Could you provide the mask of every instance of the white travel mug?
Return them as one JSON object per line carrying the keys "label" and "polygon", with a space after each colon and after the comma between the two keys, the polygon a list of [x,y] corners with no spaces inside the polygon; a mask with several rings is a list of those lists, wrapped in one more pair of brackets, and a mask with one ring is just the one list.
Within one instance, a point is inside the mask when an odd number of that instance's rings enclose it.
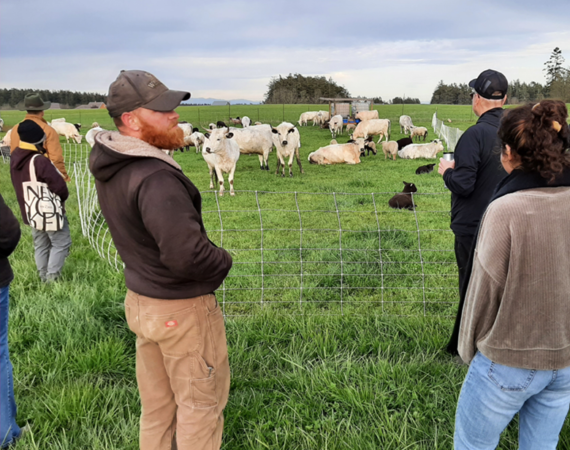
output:
{"label": "white travel mug", "polygon": [[[454,159],[454,152],[444,152],[443,155],[443,159],[447,161],[453,161]],[[444,188],[448,189],[445,183],[444,184]]]}

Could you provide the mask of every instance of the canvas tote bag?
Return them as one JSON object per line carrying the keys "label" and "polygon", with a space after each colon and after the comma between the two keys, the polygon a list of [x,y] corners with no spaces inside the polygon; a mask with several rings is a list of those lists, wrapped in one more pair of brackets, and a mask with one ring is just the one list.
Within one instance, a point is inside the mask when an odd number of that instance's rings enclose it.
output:
{"label": "canvas tote bag", "polygon": [[58,231],[62,229],[64,224],[64,217],[61,200],[59,196],[50,191],[46,183],[37,181],[34,160],[41,155],[36,155],[31,159],[29,168],[30,178],[30,182],[23,182],[23,190],[26,213],[30,226],[41,231]]}

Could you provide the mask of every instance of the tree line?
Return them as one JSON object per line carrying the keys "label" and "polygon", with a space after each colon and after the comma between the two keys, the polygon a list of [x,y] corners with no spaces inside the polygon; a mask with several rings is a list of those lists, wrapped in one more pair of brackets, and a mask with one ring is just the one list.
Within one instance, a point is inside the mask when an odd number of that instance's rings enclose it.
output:
{"label": "tree line", "polygon": [[[570,68],[564,68],[563,64],[565,60],[560,49],[556,46],[545,65],[544,71],[547,83],[543,84],[534,81],[529,83],[522,82],[518,79],[509,82],[509,86],[507,94],[507,103],[514,104],[539,101],[545,98],[552,98],[559,99],[566,102],[570,102]],[[443,80],[439,82],[434,91],[430,103],[435,104],[454,104],[458,105],[471,104],[471,99],[470,94],[472,90],[467,84],[455,84],[457,83],[445,84]]]}
{"label": "tree line", "polygon": [[75,92],[67,90],[52,91],[48,90],[22,89],[11,88],[11,89],[2,88],[0,91],[0,105],[8,105],[13,108],[23,105],[24,98],[27,94],[34,93],[39,94],[42,100],[54,103],[59,103],[62,108],[73,108],[79,105],[86,104],[90,102],[106,102],[107,96],[102,94],[87,92]]}
{"label": "tree line", "polygon": [[[442,104],[465,105],[471,104],[471,99],[470,94],[473,90],[465,83],[455,84],[457,83],[446,84],[440,80],[434,91],[430,103],[433,104]],[[548,96],[548,89],[539,83],[534,82],[526,83],[517,79],[509,82],[509,87],[507,93],[507,99],[509,104],[517,104],[523,102],[527,102],[540,101]]]}

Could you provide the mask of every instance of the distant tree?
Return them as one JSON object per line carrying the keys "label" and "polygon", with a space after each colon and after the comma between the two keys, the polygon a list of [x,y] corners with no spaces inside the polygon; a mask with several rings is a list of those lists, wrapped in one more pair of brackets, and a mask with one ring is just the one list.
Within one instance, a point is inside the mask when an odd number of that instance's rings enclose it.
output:
{"label": "distant tree", "polygon": [[375,97],[372,99],[374,104],[386,104],[382,99],[382,97],[378,96],[379,97]]}
{"label": "distant tree", "polygon": [[83,92],[76,92],[64,90],[57,91],[26,89],[18,89],[12,88],[10,89],[0,89],[0,106],[7,104],[12,107],[16,107],[22,103],[26,95],[30,93],[38,93],[43,100],[61,104],[73,107],[90,102],[106,102],[107,96],[102,94]]}
{"label": "distant tree", "polygon": [[471,99],[470,95],[471,89],[467,84],[460,84],[458,85],[454,83],[449,85],[446,84],[441,80],[436,87],[432,95],[431,104],[453,104],[457,105],[462,104],[471,104]]}
{"label": "distant tree", "polygon": [[285,103],[289,104],[308,103],[321,103],[320,98],[325,97],[350,98],[350,94],[344,87],[337,84],[332,78],[304,76],[300,74],[289,74],[286,78],[280,75],[271,79],[268,85],[268,89],[265,95],[264,103],[268,104]]}
{"label": "distant tree", "polygon": [[562,66],[565,60],[559,47],[555,47],[548,61],[544,63],[546,67],[542,70],[547,73],[545,74],[546,80],[546,85],[549,90],[551,86],[554,81],[556,81],[560,77],[564,75],[565,70]]}
{"label": "distant tree", "polygon": [[390,101],[393,104],[420,104],[420,100],[416,98],[411,98],[407,97],[401,98],[403,97],[396,97]]}
{"label": "distant tree", "polygon": [[566,103],[570,103],[570,66],[560,73],[551,84],[550,89],[550,97],[564,101]]}

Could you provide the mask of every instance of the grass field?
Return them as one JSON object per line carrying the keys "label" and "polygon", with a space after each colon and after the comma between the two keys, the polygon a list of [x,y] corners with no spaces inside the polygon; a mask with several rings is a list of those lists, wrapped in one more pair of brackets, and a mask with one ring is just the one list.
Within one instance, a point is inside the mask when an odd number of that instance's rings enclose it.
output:
{"label": "grass field", "polygon": [[[260,308],[250,315],[226,319],[232,378],[230,397],[227,409],[223,449],[448,449],[452,447],[455,405],[467,367],[456,365],[443,351],[452,323],[448,318],[415,313],[411,318],[383,314],[379,309],[343,315],[293,315],[284,309]],[[19,449],[138,449],[138,417],[140,412],[134,366],[134,336],[126,327],[123,304],[125,292],[123,276],[100,258],[81,233],[74,179],[69,185],[71,193],[67,206],[73,241],[72,251],[64,269],[63,280],[55,285],[42,285],[36,275],[30,229],[23,226],[21,243],[11,259],[16,277],[11,286],[10,334],[9,338],[20,424],[30,422],[32,431],[14,448]],[[403,180],[416,183],[420,193],[441,193],[437,196],[417,198],[421,229],[448,227],[450,217],[421,214],[419,210],[449,210],[449,198],[437,173],[417,177],[414,172],[425,161],[385,161],[383,156],[368,157],[358,166],[321,167],[309,165],[305,155],[330,141],[329,132],[308,126],[301,128],[304,175],[300,176],[295,165],[293,179],[274,176],[275,154],[270,155],[270,173],[259,170],[257,157],[241,156],[235,178],[236,189],[279,192],[340,193],[364,194],[400,191]],[[208,170],[201,156],[191,152],[174,156],[200,190],[208,190]],[[227,118],[227,108],[200,108],[200,120],[196,107],[180,108],[181,118],[196,124]],[[259,109],[261,121],[281,122],[284,109],[280,106],[232,107],[232,116],[247,115],[257,121],[254,112]],[[439,116],[453,119],[450,125],[464,129],[474,122],[468,107],[439,107]],[[419,125],[429,126],[435,106],[406,105],[404,111]],[[252,209],[252,193],[238,192],[236,197],[219,199],[224,210]],[[0,164],[1,193],[13,210],[18,211],[7,165]],[[224,235],[224,246],[255,247],[258,237]],[[107,129],[112,125],[105,111],[82,112],[81,123],[97,121]],[[275,233],[267,238],[273,247],[294,242],[298,250],[299,234]],[[392,118],[393,138],[399,138],[395,124],[403,106],[379,106],[381,117]],[[517,423],[506,430],[501,449],[517,449]],[[330,209],[330,194],[317,201],[315,195],[306,197],[307,210]],[[290,197],[265,195],[263,209],[289,203]],[[228,212],[227,222],[243,228],[254,222]],[[292,221],[291,216],[268,215],[275,230]],[[2,117],[10,127],[23,117],[23,113],[2,111]],[[294,121],[306,106],[286,106],[285,119]],[[348,213],[345,228],[360,226],[364,219]],[[566,423],[559,448],[570,448],[570,429]],[[323,227],[331,219],[323,213],[308,218]],[[214,210],[215,197],[204,195],[204,210]],[[212,231],[220,225],[206,213],[206,227]],[[354,195],[345,209],[364,207]],[[398,211],[399,226],[414,214]],[[445,235],[439,245],[449,247],[451,235]],[[335,239],[332,235],[315,237],[320,242]],[[76,111],[61,112],[72,122]],[[358,242],[365,249],[379,242],[372,244],[365,239]],[[211,232],[214,241],[222,238],[219,232]]]}

